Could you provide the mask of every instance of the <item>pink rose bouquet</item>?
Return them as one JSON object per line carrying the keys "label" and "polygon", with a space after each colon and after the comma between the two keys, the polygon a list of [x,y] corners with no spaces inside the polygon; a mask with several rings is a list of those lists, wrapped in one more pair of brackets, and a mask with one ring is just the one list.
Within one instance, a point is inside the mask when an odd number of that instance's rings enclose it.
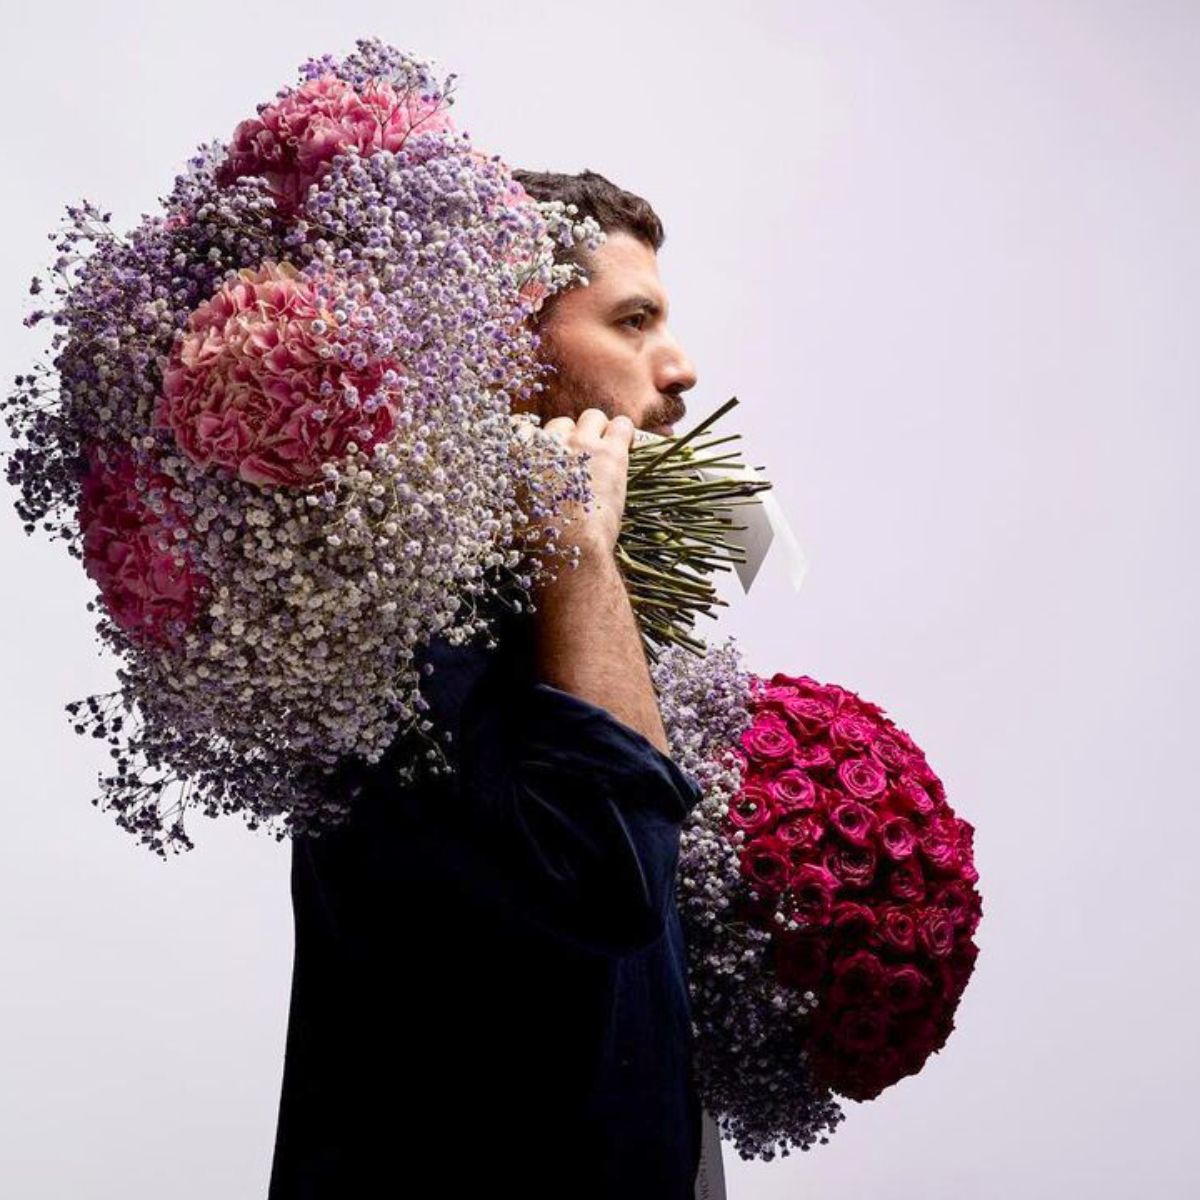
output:
{"label": "pink rose bouquet", "polygon": [[706,1107],[747,1159],[822,1142],[844,1117],[835,1096],[864,1101],[917,1070],[946,1042],[978,952],[973,938],[983,913],[973,858],[973,827],[949,808],[944,787],[920,748],[878,708],[845,688],[778,673],[766,680],[746,670],[732,639],[700,658],[671,647],[652,668],[673,755],[706,789],[681,836],[679,897],[688,945],[698,1078]]}

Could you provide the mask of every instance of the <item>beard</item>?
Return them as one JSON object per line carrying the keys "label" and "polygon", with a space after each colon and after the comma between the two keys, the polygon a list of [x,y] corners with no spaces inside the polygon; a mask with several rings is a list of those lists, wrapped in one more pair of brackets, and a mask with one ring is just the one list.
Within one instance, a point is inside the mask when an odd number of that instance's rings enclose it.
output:
{"label": "beard", "polygon": [[541,359],[554,370],[542,376],[543,391],[538,393],[537,409],[542,425],[556,417],[566,416],[576,420],[588,408],[598,408],[611,419],[621,411],[616,398],[594,375],[577,372],[560,356],[549,338],[544,338],[541,350]]}

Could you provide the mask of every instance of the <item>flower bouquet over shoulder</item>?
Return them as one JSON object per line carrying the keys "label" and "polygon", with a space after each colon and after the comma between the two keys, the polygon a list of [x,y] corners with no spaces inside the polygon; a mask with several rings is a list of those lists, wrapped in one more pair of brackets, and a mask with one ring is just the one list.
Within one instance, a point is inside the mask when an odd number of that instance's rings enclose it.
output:
{"label": "flower bouquet over shoulder", "polygon": [[[116,764],[96,801],[157,854],[190,847],[185,812],[234,813],[280,837],[340,822],[348,806],[321,783],[346,755],[376,763],[397,738],[412,738],[412,758],[396,764],[402,781],[426,763],[446,762],[421,695],[417,652],[433,638],[494,643],[494,614],[526,604],[533,585],[570,563],[547,542],[536,555],[522,552],[524,538],[591,493],[586,466],[513,408],[539,390],[544,367],[528,317],[550,294],[579,280],[581,268],[555,260],[555,247],[600,244],[602,230],[557,202],[533,202],[498,156],[479,152],[451,118],[454,74],[438,81],[432,64],[368,38],[343,60],[322,56],[236,128],[230,142],[202,145],[161,205],[126,237],[90,202],[69,208],[52,273],[25,325],[53,324],[52,358],[19,377],[5,405],[15,445],[6,466],[25,528],[63,538],[96,585],[99,638],[120,657],[119,689],[70,706],[78,731],[109,741]],[[729,550],[695,503],[666,534],[647,517],[630,523],[629,578],[651,643],[688,645],[690,621],[715,599],[702,580]],[[707,449],[695,439],[672,447],[632,490],[678,485],[672,464]],[[729,484],[726,499],[755,489]]]}
{"label": "flower bouquet over shoulder", "polygon": [[844,1117],[837,1096],[865,1102],[919,1069],[944,1045],[979,951],[973,939],[983,913],[973,858],[973,826],[951,810],[943,786],[918,745],[877,706],[844,688],[781,673],[763,679],[746,669],[733,639],[698,656],[671,647],[652,668],[673,756],[705,789],[682,832],[678,895],[686,934],[698,1081],[705,1107],[745,1158],[768,1158],[823,1141]]}

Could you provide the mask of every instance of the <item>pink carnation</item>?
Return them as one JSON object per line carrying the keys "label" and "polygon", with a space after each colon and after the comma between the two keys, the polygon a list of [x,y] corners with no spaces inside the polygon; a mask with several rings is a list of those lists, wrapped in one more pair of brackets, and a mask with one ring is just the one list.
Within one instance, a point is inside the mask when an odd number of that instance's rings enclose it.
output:
{"label": "pink carnation", "polygon": [[352,440],[365,451],[392,436],[401,396],[383,378],[386,371],[399,372],[399,363],[371,360],[360,368],[340,362],[335,353],[337,324],[333,313],[321,307],[313,283],[288,263],[267,263],[258,270],[247,268],[198,307],[173,347],[154,417],[155,424],[170,426],[182,451],[199,467],[221,466],[248,483],[263,486],[305,485],[320,476],[322,464],[342,458]]}
{"label": "pink carnation", "polygon": [[96,444],[87,449],[88,467],[82,478],[78,517],[83,536],[83,564],[88,575],[96,582],[107,613],[134,641],[164,647],[177,645],[183,632],[193,623],[207,590],[208,578],[194,566],[186,550],[177,543],[173,530],[183,526],[185,515],[168,495],[175,482],[165,475],[152,473],[147,486],[161,497],[164,513],[156,513],[137,486],[137,470],[131,455],[125,450],[109,450],[107,462],[101,461]]}
{"label": "pink carnation", "polygon": [[398,152],[412,134],[454,132],[454,126],[448,111],[435,101],[424,100],[411,89],[398,91],[389,80],[371,81],[360,94],[351,84],[331,74],[309,81],[273,103],[263,106],[257,117],[242,121],[236,128],[227,155],[217,175],[218,185],[227,186],[239,178],[251,175],[263,177],[283,214],[291,215],[305,202],[310,184],[318,181],[333,158],[352,149],[365,157],[377,151]]}

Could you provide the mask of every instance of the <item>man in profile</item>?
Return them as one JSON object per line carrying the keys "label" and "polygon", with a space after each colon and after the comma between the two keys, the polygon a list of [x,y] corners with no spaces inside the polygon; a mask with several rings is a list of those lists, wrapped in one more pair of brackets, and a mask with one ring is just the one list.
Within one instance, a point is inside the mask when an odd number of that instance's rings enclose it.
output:
{"label": "man in profile", "polygon": [[572,175],[519,171],[514,176],[535,199],[561,199],[596,219],[608,237],[596,251],[564,250],[588,269],[589,285],[552,295],[533,319],[554,374],[536,402],[545,428],[575,453],[588,452],[595,504],[568,526],[558,544],[579,546],[580,563],[537,591],[535,612],[502,619],[497,650],[432,642],[425,691],[432,719],[451,732],[454,773],[404,789],[388,783],[387,761],[364,770],[348,824],[318,837],[292,839],[292,892],[296,937],[290,1015],[269,1200],[348,1200],[385,1195],[474,1198],[485,1188],[511,1187],[528,1200],[691,1200],[700,1155],[701,1109],[694,1078],[685,949],[675,895],[680,830],[701,789],[671,758],[635,615],[613,552],[624,508],[628,455],[635,428],[671,433],[696,372],[667,327],[668,303],[656,266],[664,229],[649,205],[590,170]]}

